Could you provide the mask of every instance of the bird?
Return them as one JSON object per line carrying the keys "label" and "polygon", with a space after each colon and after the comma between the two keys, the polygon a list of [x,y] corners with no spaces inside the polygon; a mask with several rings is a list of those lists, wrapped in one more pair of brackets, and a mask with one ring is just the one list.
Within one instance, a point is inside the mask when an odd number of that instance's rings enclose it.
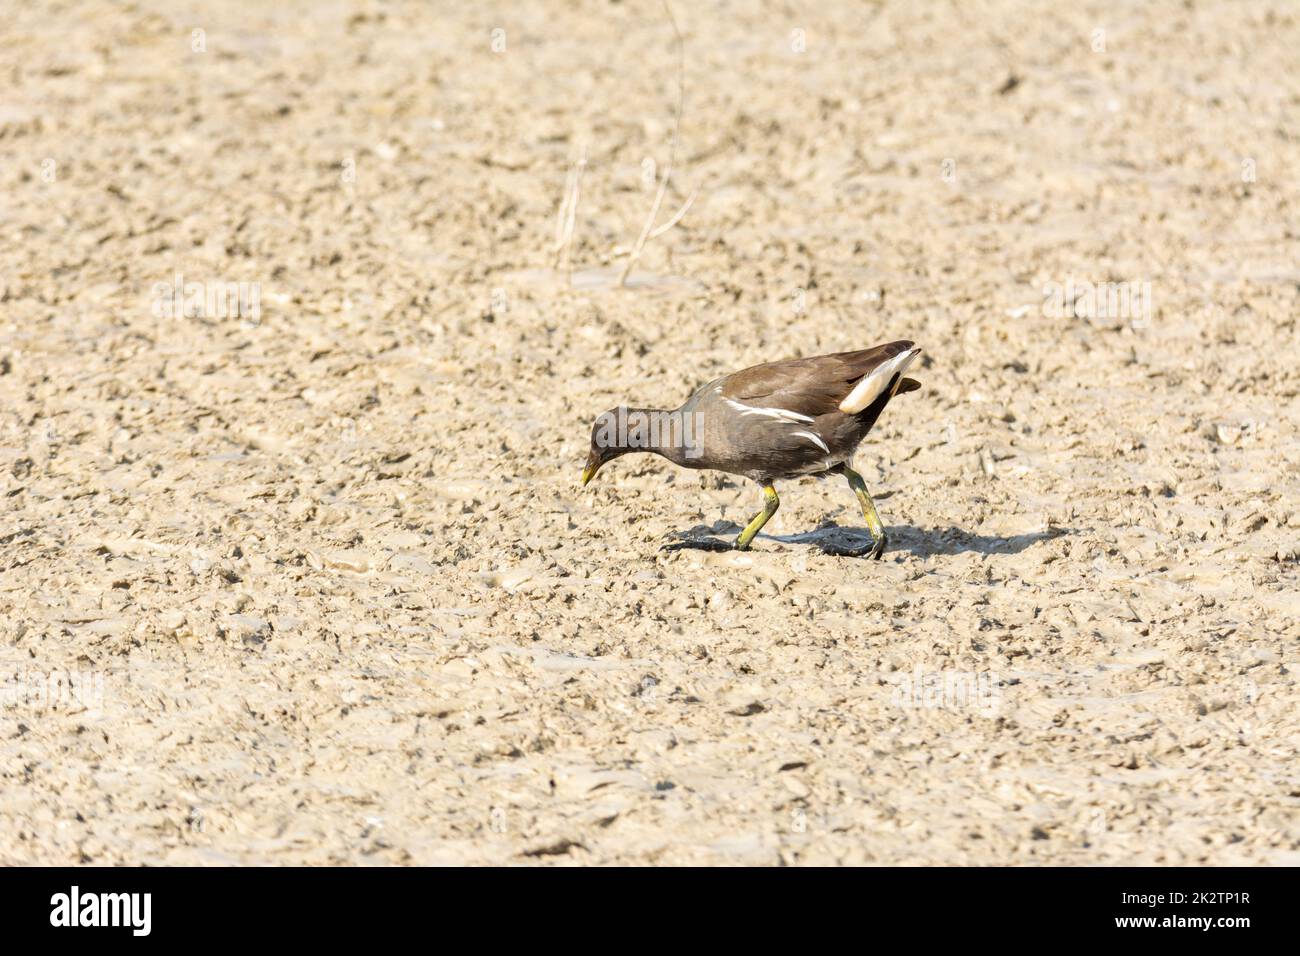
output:
{"label": "bird", "polygon": [[592,426],[590,451],[580,480],[585,487],[605,464],[628,453],[653,453],[686,468],[715,470],[749,478],[762,488],[763,505],[736,538],[733,547],[744,552],[780,505],[774,483],[808,475],[842,474],[857,497],[873,542],[868,556],[879,561],[888,543],[885,529],[863,479],[852,467],[853,455],[894,395],[920,389],[920,382],[903,376],[922,350],[911,341],[899,340],[865,349],[759,364],[711,381],[696,389],[677,410],[620,406],[600,414]]}

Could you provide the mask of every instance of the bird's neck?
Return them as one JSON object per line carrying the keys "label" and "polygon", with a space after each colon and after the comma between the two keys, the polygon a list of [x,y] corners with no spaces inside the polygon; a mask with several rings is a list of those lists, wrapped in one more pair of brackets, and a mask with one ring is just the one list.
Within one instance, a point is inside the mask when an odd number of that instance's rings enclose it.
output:
{"label": "bird's neck", "polygon": [[624,419],[620,423],[620,445],[628,453],[644,452],[657,454],[679,465],[687,464],[701,453],[703,435],[694,416],[684,411],[649,408],[628,408]]}

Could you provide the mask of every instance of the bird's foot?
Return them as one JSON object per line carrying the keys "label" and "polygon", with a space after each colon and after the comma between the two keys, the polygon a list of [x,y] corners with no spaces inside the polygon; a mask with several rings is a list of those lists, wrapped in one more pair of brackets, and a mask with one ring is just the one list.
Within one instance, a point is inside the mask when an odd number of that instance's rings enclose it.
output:
{"label": "bird's foot", "polygon": [[880,560],[884,552],[887,545],[887,536],[882,532],[876,536],[873,545],[868,553],[869,557],[875,560]]}
{"label": "bird's foot", "polygon": [[852,558],[871,558],[879,560],[888,542],[879,537],[858,534],[854,534],[852,538],[842,541],[832,539],[822,542],[820,546],[824,553],[833,556]]}
{"label": "bird's foot", "polygon": [[685,550],[695,550],[715,552],[724,552],[732,550],[733,545],[724,541],[713,539],[691,539],[687,538],[661,545],[660,551],[673,552]]}

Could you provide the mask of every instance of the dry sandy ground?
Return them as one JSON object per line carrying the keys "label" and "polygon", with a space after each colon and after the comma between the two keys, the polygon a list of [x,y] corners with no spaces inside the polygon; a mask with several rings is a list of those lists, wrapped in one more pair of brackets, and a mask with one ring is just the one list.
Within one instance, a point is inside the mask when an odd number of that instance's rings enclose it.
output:
{"label": "dry sandy ground", "polygon": [[[676,166],[660,220],[699,190],[681,225],[649,244],[630,289],[611,288],[666,162],[676,94],[674,35],[657,3],[141,2],[6,3],[0,33],[0,629],[0,861],[7,863],[1279,864],[1300,862],[1297,642],[1300,637],[1300,267],[1300,12],[1293,3],[679,3],[688,90]],[[594,415],[620,402],[672,406],[707,378],[761,361],[907,337],[925,346],[924,390],[897,400],[858,457],[894,542],[880,564],[833,553],[863,525],[843,481],[786,483],[781,510],[749,555],[664,545],[737,528],[758,506],[757,488],[641,456],[612,463],[585,492],[576,485]],[[261,313],[166,315],[153,290],[180,273],[186,282],[257,284]],[[1120,316],[1056,309],[1043,290],[1069,281],[1151,283],[1150,310]],[[567,280],[551,249],[569,166],[587,154]]]}

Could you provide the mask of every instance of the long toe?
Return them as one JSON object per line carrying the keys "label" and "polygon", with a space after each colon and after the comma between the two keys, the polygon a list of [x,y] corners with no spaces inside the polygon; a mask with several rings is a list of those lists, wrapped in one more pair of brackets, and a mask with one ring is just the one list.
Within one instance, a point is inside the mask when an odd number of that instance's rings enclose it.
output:
{"label": "long toe", "polygon": [[876,560],[880,560],[884,552],[887,545],[887,536],[882,533],[876,540],[870,552],[870,557]]}

